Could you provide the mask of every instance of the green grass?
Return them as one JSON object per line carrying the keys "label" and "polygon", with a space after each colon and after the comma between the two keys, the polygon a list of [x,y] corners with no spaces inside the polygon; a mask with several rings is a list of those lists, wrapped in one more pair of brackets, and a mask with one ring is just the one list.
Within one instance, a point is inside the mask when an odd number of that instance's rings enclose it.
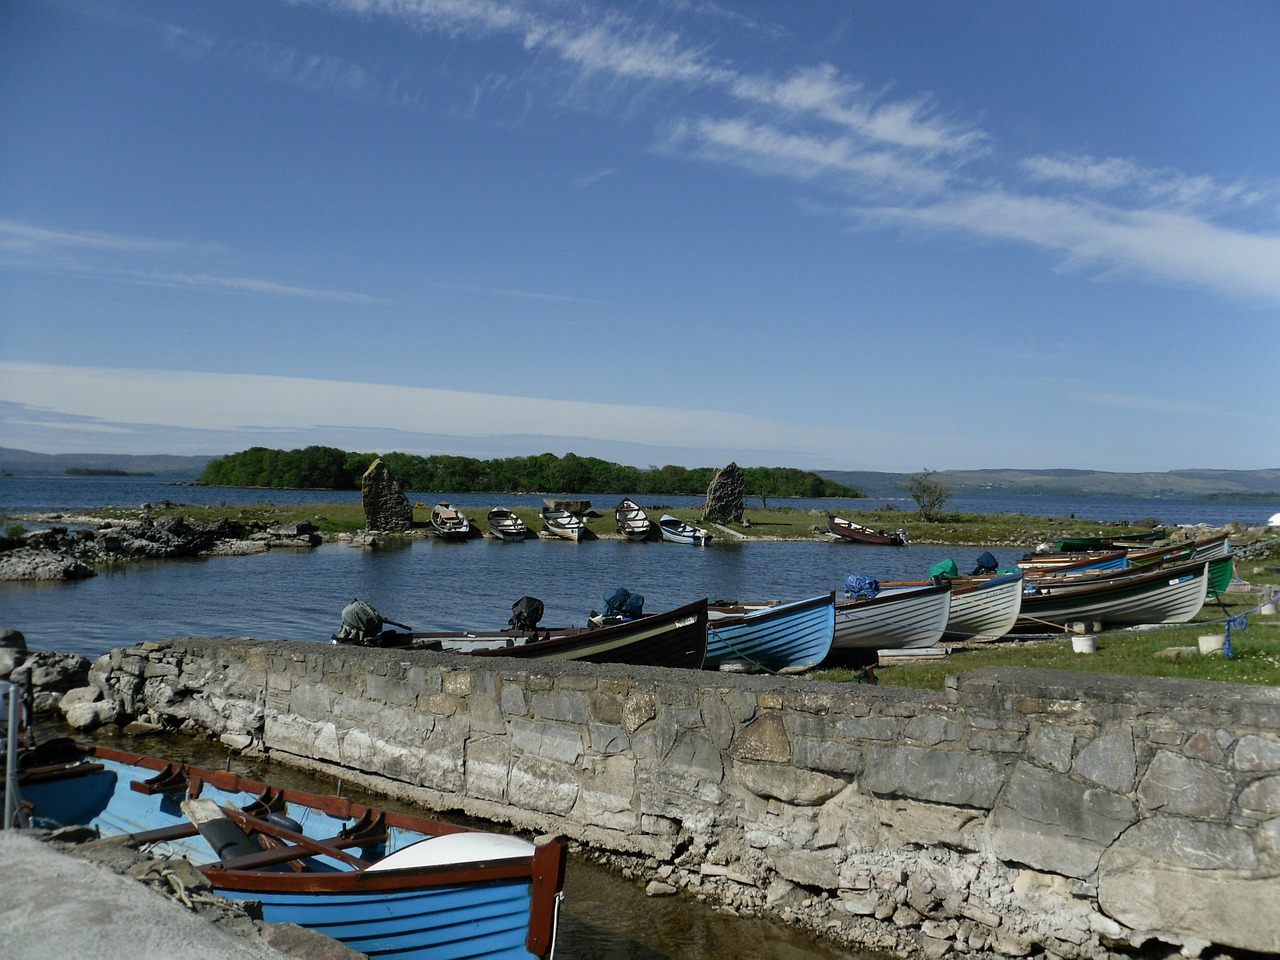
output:
{"label": "green grass", "polygon": [[[1070,635],[1014,642],[975,643],[953,651],[945,658],[911,663],[883,661],[875,672],[881,684],[942,691],[946,676],[990,666],[1057,669],[1145,676],[1171,677],[1274,686],[1280,685],[1280,615],[1264,616],[1256,612],[1261,596],[1258,591],[1229,594],[1224,608],[1215,602],[1207,605],[1195,620],[1186,625],[1114,630],[1095,635],[1096,652],[1088,655],[1074,652]],[[1168,649],[1197,647],[1198,636],[1223,632],[1226,617],[1247,614],[1243,631],[1234,625],[1230,634],[1234,658],[1196,654],[1170,660],[1157,654]],[[854,679],[854,670],[832,669],[809,674],[816,679],[843,681]]]}

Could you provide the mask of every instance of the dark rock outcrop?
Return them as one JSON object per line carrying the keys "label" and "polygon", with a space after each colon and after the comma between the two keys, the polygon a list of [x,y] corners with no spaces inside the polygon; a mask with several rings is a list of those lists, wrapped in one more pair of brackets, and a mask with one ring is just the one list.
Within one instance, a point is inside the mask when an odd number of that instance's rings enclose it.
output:
{"label": "dark rock outcrop", "polygon": [[406,531],[413,526],[413,507],[403,491],[400,483],[393,478],[382,459],[376,459],[363,476],[361,485],[363,506],[367,529],[371,531],[391,532]]}
{"label": "dark rock outcrop", "polygon": [[708,488],[706,504],[703,515],[704,519],[710,522],[733,523],[742,522],[744,503],[745,475],[736,463],[732,462],[717,472]]}

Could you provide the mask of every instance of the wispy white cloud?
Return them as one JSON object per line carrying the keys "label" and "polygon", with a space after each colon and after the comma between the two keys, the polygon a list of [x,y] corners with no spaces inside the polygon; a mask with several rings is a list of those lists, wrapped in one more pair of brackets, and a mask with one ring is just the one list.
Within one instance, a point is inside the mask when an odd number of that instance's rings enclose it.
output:
{"label": "wispy white cloud", "polygon": [[152,265],[142,270],[132,265],[141,260],[154,264],[159,260],[170,262],[196,258],[207,259],[214,245],[86,231],[59,230],[8,220],[0,220],[0,261],[9,266],[135,284],[196,289],[217,289],[257,295],[367,304],[387,304],[387,299],[356,292],[310,287],[261,278],[238,276],[221,276],[201,271],[165,270]]}
{"label": "wispy white cloud", "polygon": [[1079,200],[1027,195],[995,189],[955,194],[935,202],[913,206],[858,208],[850,212],[863,222],[952,230],[990,239],[1019,242],[1063,255],[1062,266],[1107,275],[1127,273],[1178,285],[1207,288],[1229,297],[1280,302],[1280,234],[1254,233],[1222,227],[1192,214],[1160,208],[1130,209]]}

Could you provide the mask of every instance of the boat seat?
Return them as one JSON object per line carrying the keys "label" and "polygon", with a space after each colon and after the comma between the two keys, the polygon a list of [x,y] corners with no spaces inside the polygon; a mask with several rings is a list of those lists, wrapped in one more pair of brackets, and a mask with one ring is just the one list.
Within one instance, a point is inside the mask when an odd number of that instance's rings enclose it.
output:
{"label": "boat seat", "polygon": [[178,763],[169,763],[154,776],[144,781],[136,780],[130,783],[131,789],[142,794],[151,795],[162,793],[186,792],[190,786],[185,769]]}

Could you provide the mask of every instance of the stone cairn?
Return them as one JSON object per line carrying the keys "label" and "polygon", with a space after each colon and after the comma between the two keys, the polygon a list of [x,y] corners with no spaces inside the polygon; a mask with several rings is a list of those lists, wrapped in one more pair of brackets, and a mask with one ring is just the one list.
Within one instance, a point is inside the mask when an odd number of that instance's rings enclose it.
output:
{"label": "stone cairn", "polygon": [[742,522],[744,503],[745,475],[736,463],[732,462],[717,472],[709,486],[703,518],[709,522],[730,523]]}
{"label": "stone cairn", "polygon": [[390,532],[407,531],[413,526],[413,507],[401,488],[400,483],[393,478],[382,459],[376,459],[362,477],[362,499],[367,529],[371,531]]}

